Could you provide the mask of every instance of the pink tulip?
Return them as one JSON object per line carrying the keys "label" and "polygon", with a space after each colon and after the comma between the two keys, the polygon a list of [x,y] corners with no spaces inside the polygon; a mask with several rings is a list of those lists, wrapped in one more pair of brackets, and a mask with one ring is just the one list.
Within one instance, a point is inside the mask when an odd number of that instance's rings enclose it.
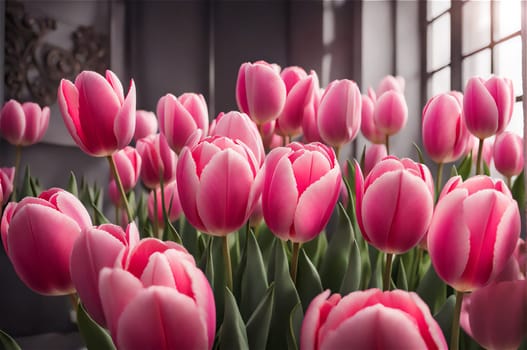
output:
{"label": "pink tulip", "polygon": [[61,295],[70,294],[75,290],[70,273],[70,256],[75,240],[80,236],[83,229],[91,226],[91,220],[87,211],[79,200],[70,193],[58,188],[52,188],[42,193],[38,198],[32,197],[26,197],[16,205],[7,209],[2,220],[2,232],[4,244],[7,253],[20,279],[30,288],[38,293],[46,295]]}
{"label": "pink tulip", "polygon": [[[493,161],[493,157],[494,139],[490,138],[484,141],[482,153],[482,158],[485,163],[490,167]],[[471,134],[469,138],[466,151],[465,152],[465,156],[471,153],[472,157],[473,163],[476,163],[479,146],[479,139]]]}
{"label": "pink tulip", "polygon": [[246,144],[253,153],[259,165],[263,163],[265,156],[265,150],[256,124],[251,120],[247,114],[234,111],[232,111],[225,114],[221,112],[214,121],[210,133],[211,136],[225,136],[234,140],[237,139]]}
{"label": "pink tulip", "polygon": [[520,218],[518,206],[506,185],[500,180],[494,180],[486,176],[476,176],[463,182],[461,177],[457,176],[452,178],[445,184],[436,207],[428,235],[428,248],[433,266],[440,277],[458,291],[471,291],[483,287],[494,279],[503,270],[515,248],[520,233]]}
{"label": "pink tulip", "polygon": [[300,67],[296,66],[290,66],[285,68],[281,71],[280,75],[285,84],[287,94],[288,94],[296,83],[305,78],[308,76],[304,69]]}
{"label": "pink tulip", "polygon": [[156,116],[153,112],[142,110],[136,110],[136,126],[134,135],[133,139],[137,142],[140,139],[156,133],[157,133],[158,129],[158,121]]}
{"label": "pink tulip", "polygon": [[505,176],[508,177],[519,175],[523,169],[524,164],[523,145],[523,138],[520,136],[514,133],[506,131],[501,134],[497,135],[494,143],[493,150],[494,165],[499,172]]}
{"label": "pink tulip", "polygon": [[387,75],[380,82],[376,92],[378,97],[379,96],[388,91],[396,91],[402,93],[400,94],[404,94],[405,86],[405,81],[403,77],[399,76],[393,77],[395,76]]}
{"label": "pink tulip", "polygon": [[317,114],[317,123],[319,132],[321,137],[325,143],[334,147],[339,147],[353,140],[360,129],[361,119],[361,98],[360,91],[355,82],[346,79],[344,80],[336,80],[330,83],[321,99]]}
{"label": "pink tulip", "polygon": [[168,94],[159,99],[157,106],[157,114],[159,118],[159,125],[161,132],[166,138],[171,148],[178,154],[186,143],[187,139],[197,129],[201,129],[207,135],[209,122],[207,104],[204,98],[201,94],[189,93],[185,93],[177,98],[173,94]]}
{"label": "pink tulip", "polygon": [[367,176],[377,163],[378,163],[387,156],[386,148],[384,144],[373,144],[366,148],[364,162],[364,174]]}
{"label": "pink tulip", "polygon": [[260,61],[253,63],[243,63],[239,69],[236,87],[236,99],[239,109],[250,116],[253,121],[260,125],[277,118],[282,110],[284,106],[286,98],[286,86],[275,66],[271,65],[266,62]]}
{"label": "pink tulip", "polygon": [[9,224],[11,220],[13,212],[16,207],[18,203],[14,202],[9,202],[5,207],[3,211],[1,221],[0,230],[2,241],[6,255],[8,255],[8,247],[7,240]]}
{"label": "pink tulip", "polygon": [[[214,341],[215,329],[215,305],[212,290],[204,274],[197,268],[191,255],[186,252],[184,248],[172,242],[163,242],[152,239],[145,239],[130,252],[128,265],[112,268],[103,268],[99,276],[99,291],[105,316],[113,339],[119,349],[211,349]],[[129,261],[139,260],[145,263],[138,269],[131,269]]]}
{"label": "pink tulip", "polygon": [[302,130],[303,119],[305,114],[312,112],[312,108],[315,91],[318,91],[319,87],[318,78],[313,70],[310,75],[296,83],[287,94],[285,105],[280,115],[277,120],[277,126],[281,134],[287,136],[295,136],[300,134]]}
{"label": "pink tulip", "polygon": [[425,149],[432,160],[437,163],[447,163],[456,161],[462,156],[466,149],[470,135],[465,125],[462,115],[462,96],[459,92],[453,91],[452,92],[440,94],[431,98],[423,109],[422,126],[422,136]]}
{"label": "pink tulip", "polygon": [[125,99],[121,83],[115,74],[109,70],[106,70],[106,79],[97,73],[90,71],[83,71],[76,77],[75,84],[62,78],[58,91],[58,101],[64,122],[73,139],[84,152],[92,156],[107,156],[128,145],[132,139],[135,130],[136,112],[136,92],[133,80],[131,80],[129,91]]}
{"label": "pink tulip", "polygon": [[465,121],[468,129],[471,133],[480,139],[484,139],[493,135],[498,134],[505,130],[511,119],[515,97],[513,92],[512,81],[506,78],[501,78],[494,76],[486,81],[478,77],[474,77],[469,80],[466,85],[463,109]]}
{"label": "pink tulip", "polygon": [[374,93],[373,95],[362,95],[361,122],[361,131],[364,137],[371,142],[375,144],[384,144],[386,135],[380,131],[375,124],[374,117],[375,100],[376,100]]}
{"label": "pink tulip", "polygon": [[49,107],[40,108],[38,104],[30,102],[21,104],[17,101],[12,99],[5,104],[0,112],[0,131],[3,137],[10,143],[14,145],[25,146],[31,145],[40,141],[46,132],[49,124],[50,112]]}
{"label": "pink tulip", "polygon": [[285,147],[279,147],[270,152],[266,159],[262,172],[264,179],[262,198],[263,213],[266,224],[273,233],[284,240],[290,240],[294,242],[306,242],[317,236],[327,224],[338,198],[341,184],[341,173],[335,154],[331,148],[319,143],[313,143],[305,145],[294,142]]}
{"label": "pink tulip", "polygon": [[[123,149],[118,151],[112,155],[118,173],[121,180],[124,191],[127,192],[131,191],[136,185],[138,181],[142,164],[141,157],[136,149],[130,146],[128,146]],[[108,191],[111,199],[114,204],[119,206],[121,202],[120,194],[113,176],[110,180]]]}
{"label": "pink tulip", "polygon": [[191,148],[186,147],[182,150],[177,169],[177,179],[179,196],[184,213],[189,222],[198,229],[213,235],[224,236],[239,229],[247,221],[257,201],[261,191],[260,181],[256,181],[256,176],[259,169],[259,165],[253,153],[243,142],[220,136],[210,136]]}
{"label": "pink tulip", "polygon": [[365,239],[378,249],[386,253],[398,254],[406,252],[418,244],[427,231],[432,217],[433,207],[433,180],[430,172],[426,166],[406,158],[401,160],[392,156],[385,158],[375,166],[364,180],[358,164],[355,165],[356,171],[356,213],[358,222]]}
{"label": "pink tulip", "polygon": [[15,173],[15,167],[10,167],[8,168],[0,168],[0,205],[4,205],[8,200],[13,190],[14,184],[13,184]]}
{"label": "pink tulip", "polygon": [[152,189],[159,187],[161,178],[163,179],[164,183],[168,183],[174,180],[176,176],[177,156],[175,152],[170,148],[165,137],[161,134],[154,135],[151,135],[138,141],[136,147],[142,160],[141,165],[141,179],[143,183],[147,188]]}
{"label": "pink tulip", "polygon": [[[165,207],[168,213],[169,221],[172,222],[176,221],[179,217],[182,211],[178,193],[177,184],[176,180],[164,185],[164,189]],[[157,203],[157,217],[158,227],[163,228],[164,226],[164,221],[161,191],[160,187],[156,189],[151,191],[148,197],[147,203],[148,209],[148,216],[151,222],[155,221],[154,210],[154,198],[153,191],[156,191]]]}
{"label": "pink tulip", "polygon": [[270,150],[283,145],[284,143],[284,137],[277,134],[276,131],[276,120],[273,120],[264,124],[263,124],[261,128],[262,132],[262,139],[265,149]]}
{"label": "pink tulip", "polygon": [[303,135],[305,143],[318,142],[323,142],[318,129],[317,116],[320,100],[323,94],[324,90],[322,89],[315,89],[312,102],[305,107],[302,123],[302,127]]}
{"label": "pink tulip", "polygon": [[395,134],[401,130],[406,124],[408,117],[408,109],[405,98],[403,94],[394,90],[391,90],[384,93],[377,98],[374,109],[374,122],[378,130],[385,135],[390,136]]}
{"label": "pink tulip", "polygon": [[329,290],[320,294],[312,300],[306,312],[302,325],[300,337],[300,350],[364,349],[448,349],[445,338],[439,326],[432,316],[428,307],[416,293],[399,290],[384,292],[378,289],[370,289],[365,291],[357,291],[342,297],[338,294],[331,295]]}
{"label": "pink tulip", "polygon": [[106,319],[105,319],[99,294],[99,272],[105,267],[113,267],[117,258],[123,249],[128,246],[133,247],[139,242],[139,233],[134,223],[130,223],[125,231],[119,226],[111,224],[104,224],[97,227],[91,227],[85,228],[73,246],[70,264],[70,270],[72,279],[78,294],[91,317],[102,326],[106,326]]}

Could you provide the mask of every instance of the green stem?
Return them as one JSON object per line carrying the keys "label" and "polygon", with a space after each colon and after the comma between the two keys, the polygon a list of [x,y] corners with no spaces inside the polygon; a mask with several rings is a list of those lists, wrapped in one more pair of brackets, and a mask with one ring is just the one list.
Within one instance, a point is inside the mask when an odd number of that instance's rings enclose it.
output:
{"label": "green stem", "polygon": [[389,291],[390,289],[390,280],[392,264],[393,257],[393,253],[387,253],[386,256],[386,264],[384,273],[383,278],[383,290],[385,291]]}
{"label": "green stem", "polygon": [[479,144],[477,157],[476,170],[476,175],[478,175],[482,174],[482,155],[483,149],[484,139],[479,139]]}
{"label": "green stem", "polygon": [[293,281],[294,284],[296,285],[297,272],[298,268],[298,262],[300,249],[301,243],[299,242],[293,242],[293,250],[291,262],[290,271],[291,277]]}
{"label": "green stem", "polygon": [[340,146],[335,146],[334,148],[337,161],[339,160],[339,159],[341,148]]}
{"label": "green stem", "polygon": [[456,301],[452,324],[451,339],[450,350],[458,350],[459,346],[460,323],[460,316],[462,303],[464,292],[456,290],[455,294],[456,296]]}
{"label": "green stem", "polygon": [[413,289],[416,289],[419,281],[419,277],[420,265],[422,260],[423,254],[424,249],[419,246],[417,246],[416,260],[414,262],[413,277],[411,278],[415,278],[413,285]]}
{"label": "green stem", "polygon": [[507,185],[510,190],[511,188],[511,178],[512,177],[508,176],[505,178],[506,185]]}
{"label": "green stem", "polygon": [[388,155],[390,155],[390,148],[389,139],[389,135],[386,135],[385,138],[385,143],[387,154]]}
{"label": "green stem", "polygon": [[126,194],[125,192],[119,175],[114,161],[112,156],[110,155],[111,156],[107,156],[112,174],[115,180],[121,196],[125,208],[127,213],[129,223],[133,221],[133,214],[129,205]]}
{"label": "green stem", "polygon": [[442,163],[438,163],[438,165],[436,177],[436,197],[438,197],[441,189],[442,179],[443,175],[444,163],[440,162]]}
{"label": "green stem", "polygon": [[18,144],[15,149],[15,172],[13,180],[13,189],[11,197],[11,201],[16,202],[17,200],[17,185],[18,181],[17,181],[20,168],[21,156],[22,147]]}
{"label": "green stem", "polygon": [[154,237],[158,237],[159,235],[159,227],[158,208],[158,201],[157,190],[153,188],[153,198],[154,202],[153,207],[153,227]]}
{"label": "green stem", "polygon": [[232,265],[231,263],[230,252],[228,241],[228,236],[226,235],[222,237],[222,246],[225,267],[226,285],[232,292],[233,288]]}

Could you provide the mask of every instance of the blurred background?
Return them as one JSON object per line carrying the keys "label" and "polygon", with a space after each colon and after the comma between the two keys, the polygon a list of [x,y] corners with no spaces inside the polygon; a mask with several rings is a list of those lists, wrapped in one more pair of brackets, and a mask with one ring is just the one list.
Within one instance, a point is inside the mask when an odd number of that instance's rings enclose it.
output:
{"label": "blurred background", "polygon": [[[155,111],[157,99],[169,92],[177,96],[185,92],[202,93],[208,103],[211,120],[220,112],[236,109],[235,84],[239,67],[243,62],[261,60],[276,63],[283,67],[295,65],[318,72],[322,88],[335,79],[353,79],[365,94],[367,87],[376,88],[382,77],[389,74],[403,76],[406,82],[405,94],[409,110],[409,121],[404,130],[392,138],[393,153],[399,156],[416,156],[412,141],[420,145],[421,111],[428,98],[440,92],[463,89],[469,77],[479,75],[485,78],[494,73],[512,79],[516,98],[512,123],[508,129],[523,135],[521,69],[521,0],[414,1],[406,0],[375,1],[357,0],[220,0],[148,1],[103,0],[91,1],[1,0],[0,5],[0,75],[4,77],[0,85],[0,103],[12,98],[22,101],[31,100],[51,107],[51,122],[43,143],[23,150],[22,167],[31,162],[31,173],[40,179],[43,187],[66,186],[70,171],[105,186],[109,175],[106,160],[88,157],[75,146],[64,126],[56,104],[56,90],[61,77],[72,79],[83,69],[102,71],[109,68],[119,76],[126,90],[132,77],[137,85],[137,108]],[[68,298],[38,296],[25,287],[17,278],[4,252],[0,248],[0,328],[18,339],[23,348],[79,348],[81,344],[70,319]],[[2,140],[0,144],[0,166],[14,165],[14,148]],[[360,136],[343,156],[359,154],[365,142]]]}

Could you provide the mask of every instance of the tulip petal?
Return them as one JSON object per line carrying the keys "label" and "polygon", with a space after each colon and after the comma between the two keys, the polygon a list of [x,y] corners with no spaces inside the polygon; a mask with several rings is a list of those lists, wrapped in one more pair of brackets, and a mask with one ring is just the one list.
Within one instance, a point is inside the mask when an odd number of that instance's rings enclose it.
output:
{"label": "tulip petal", "polygon": [[250,63],[243,63],[240,67],[238,74],[236,86],[236,99],[238,107],[240,111],[245,113],[249,113],[249,109],[247,99],[246,85],[246,81],[245,74],[246,68]]}
{"label": "tulip petal", "polygon": [[326,302],[330,294],[330,290],[326,290],[314,298],[309,305],[308,309],[306,311],[302,324],[300,342],[301,349],[306,350],[317,350],[317,339],[318,331],[322,325],[320,318],[321,309]]}
{"label": "tulip petal", "polygon": [[500,221],[496,229],[496,238],[493,251],[493,260],[492,279],[500,273],[506,265],[511,255],[515,250],[521,229],[521,221],[517,204],[514,200],[511,200],[505,210],[501,215]]}
{"label": "tulip petal", "polygon": [[196,194],[200,185],[200,181],[197,172],[195,163],[189,148],[185,147],[182,151],[178,162],[176,174],[178,186],[178,192],[182,209],[188,221],[199,230],[204,231],[205,227],[198,213],[196,198]]}
{"label": "tulip petal", "polygon": [[35,103],[28,102],[21,105],[24,111],[25,117],[25,129],[22,136],[21,142],[22,146],[34,144],[40,132],[39,125],[40,127],[40,120],[42,117],[42,109]]}
{"label": "tulip petal", "polygon": [[123,105],[124,101],[124,90],[122,85],[118,77],[112,71],[108,70],[106,70],[105,75],[106,79],[112,88],[114,90],[115,94],[119,100],[120,105]]}
{"label": "tulip petal", "polygon": [[136,93],[134,81],[131,79],[130,85],[130,89],[123,104],[122,104],[115,117],[113,129],[115,137],[117,141],[117,148],[121,149],[127,146],[130,142],[134,134],[136,122]]}
{"label": "tulip petal", "polygon": [[54,200],[51,200],[56,206],[58,210],[74,220],[79,226],[80,230],[93,225],[92,224],[91,217],[84,206],[74,195],[70,193],[65,191],[61,191],[54,196]]}
{"label": "tulip petal", "polygon": [[22,105],[18,102],[14,100],[9,100],[4,106],[1,111],[0,125],[0,129],[3,137],[7,139],[11,144],[19,144],[23,141],[23,137],[26,127],[26,120],[23,109]]}
{"label": "tulip petal", "polygon": [[89,153],[89,152],[85,145],[86,137],[84,131],[81,127],[79,112],[79,93],[75,85],[69,80],[62,79],[59,86],[57,98],[63,120],[70,134],[76,143],[84,152]]}
{"label": "tulip petal", "polygon": [[478,79],[471,79],[467,82],[463,102],[464,116],[467,127],[471,133],[481,139],[491,136],[497,132],[498,126],[498,109],[492,96],[484,85],[482,81]]}

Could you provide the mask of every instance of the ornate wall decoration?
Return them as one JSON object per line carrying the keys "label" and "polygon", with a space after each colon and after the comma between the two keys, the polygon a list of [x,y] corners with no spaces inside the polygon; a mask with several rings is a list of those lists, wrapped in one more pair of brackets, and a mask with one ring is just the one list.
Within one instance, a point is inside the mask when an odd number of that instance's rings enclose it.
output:
{"label": "ornate wall decoration", "polygon": [[74,79],[80,71],[89,69],[103,73],[109,64],[109,45],[107,36],[96,32],[93,27],[80,26],[71,33],[71,50],[45,42],[45,38],[48,33],[57,29],[57,23],[55,19],[45,17],[37,18],[25,12],[23,3],[15,1],[7,1],[6,6],[5,73],[5,100],[12,98],[22,101],[30,100],[43,105],[49,105],[55,102],[59,83],[62,78]]}

